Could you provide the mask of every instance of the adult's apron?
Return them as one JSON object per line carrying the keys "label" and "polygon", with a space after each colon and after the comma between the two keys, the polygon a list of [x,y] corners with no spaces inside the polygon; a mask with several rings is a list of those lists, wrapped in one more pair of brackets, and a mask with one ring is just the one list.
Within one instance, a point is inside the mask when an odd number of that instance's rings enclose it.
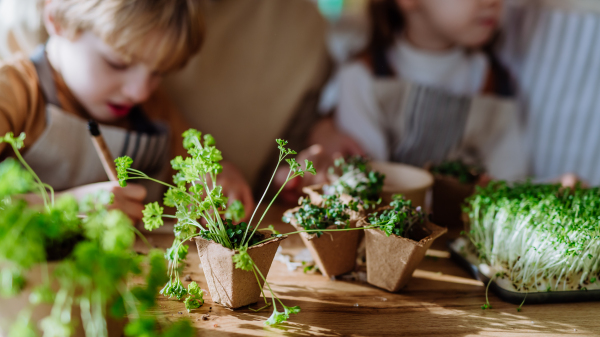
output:
{"label": "adult's apron", "polygon": [[[31,57],[37,72],[40,86],[46,102],[46,129],[23,157],[44,183],[48,184],[58,191],[109,180],[91,140],[87,125],[87,121],[62,110],[58,98],[51,67],[46,56],[45,47],[39,46]],[[101,124],[99,126],[102,134],[113,157],[127,155],[133,159],[132,167],[158,179],[168,178],[169,166],[170,131],[167,125],[150,121],[138,105],[128,114],[133,130]],[[147,201],[160,199],[163,190],[162,186],[152,182],[141,180],[134,181],[148,188]]]}
{"label": "adult's apron", "polygon": [[509,90],[503,82],[503,76],[489,75],[488,82],[496,82],[494,88],[498,94],[483,94],[471,96],[456,95],[441,89],[412,83],[395,77],[390,69],[380,62],[375,62],[374,71],[374,97],[381,113],[378,123],[386,136],[390,160],[420,167],[430,164],[435,165],[447,160],[460,159],[468,163],[483,165],[494,178],[511,180],[523,178],[526,173],[525,149],[523,145],[523,135],[516,102],[507,97]]}

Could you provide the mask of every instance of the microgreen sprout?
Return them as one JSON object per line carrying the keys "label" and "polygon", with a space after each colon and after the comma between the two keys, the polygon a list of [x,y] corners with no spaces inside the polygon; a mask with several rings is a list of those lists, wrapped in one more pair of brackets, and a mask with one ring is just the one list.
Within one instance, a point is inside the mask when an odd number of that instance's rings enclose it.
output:
{"label": "microgreen sprout", "polygon": [[[382,191],[385,178],[385,175],[371,169],[366,158],[359,156],[353,156],[346,159],[340,158],[335,161],[335,167],[329,168],[329,178],[332,183],[323,187],[324,192],[329,195],[340,194],[348,194],[356,199],[367,209],[371,207],[374,208],[381,202],[380,195]],[[336,168],[341,172],[341,176],[336,172]]]}
{"label": "microgreen sprout", "polygon": [[412,201],[406,199],[401,195],[398,194],[393,196],[393,201],[389,203],[390,208],[382,211],[373,213],[369,217],[369,223],[373,226],[379,227],[388,236],[392,235],[392,234],[403,237],[407,237],[414,225],[420,225],[425,221],[425,216],[420,207],[412,207]]}
{"label": "microgreen sprout", "polygon": [[291,223],[291,216],[296,220],[297,224],[306,230],[318,230],[313,233],[319,237],[323,234],[323,230],[330,228],[345,229],[349,228],[350,220],[349,206],[345,204],[339,199],[339,195],[325,195],[321,206],[312,204],[310,198],[303,198],[299,210],[291,214],[285,214],[282,220],[287,223]]}

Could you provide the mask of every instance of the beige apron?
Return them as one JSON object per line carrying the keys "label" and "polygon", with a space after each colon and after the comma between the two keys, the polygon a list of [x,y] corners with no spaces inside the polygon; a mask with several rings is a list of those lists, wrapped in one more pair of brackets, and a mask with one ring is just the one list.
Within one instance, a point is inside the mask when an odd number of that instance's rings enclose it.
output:
{"label": "beige apron", "polygon": [[[37,70],[40,85],[47,103],[46,110],[47,125],[41,136],[30,148],[24,156],[24,158],[44,183],[50,184],[57,192],[79,186],[108,180],[107,175],[93,146],[87,126],[87,121],[62,110],[58,101],[51,69],[46,57],[44,47],[39,47],[31,58]],[[132,167],[158,179],[164,180],[168,177],[169,167],[170,131],[167,125],[149,121],[140,110],[130,112],[131,123],[138,131],[133,131],[118,127],[100,124],[100,129],[113,157],[128,155],[134,160]],[[144,185],[148,190],[147,201],[159,200],[164,189],[161,185],[148,181],[138,180],[134,182]]]}
{"label": "beige apron", "polygon": [[483,165],[494,178],[511,180],[523,178],[526,173],[526,154],[522,140],[523,134],[520,126],[517,106],[514,100],[491,95],[465,96],[453,95],[443,90],[415,84],[389,77],[375,78],[375,96],[383,115],[380,124],[384,126],[390,149],[389,158],[394,161],[421,167],[427,164],[438,164],[446,160],[461,159],[468,163]]}

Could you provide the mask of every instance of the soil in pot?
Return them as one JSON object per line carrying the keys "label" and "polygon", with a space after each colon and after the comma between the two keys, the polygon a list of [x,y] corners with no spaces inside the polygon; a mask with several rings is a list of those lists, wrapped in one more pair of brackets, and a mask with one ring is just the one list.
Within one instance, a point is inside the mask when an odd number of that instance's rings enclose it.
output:
{"label": "soil in pot", "polygon": [[[261,292],[260,288],[265,282],[261,279],[260,287],[254,272],[236,269],[232,260],[235,250],[229,249],[211,240],[207,240],[200,237],[193,238],[196,243],[204,274],[208,284],[210,294],[214,302],[218,303],[227,307],[235,309],[255,303],[260,299]],[[258,268],[266,279],[279,244],[287,237],[279,237],[258,245],[249,248],[248,253]],[[265,234],[267,238],[271,235]]]}
{"label": "soil in pot", "polygon": [[[428,222],[422,225],[414,228],[409,235],[410,238],[401,237],[392,234],[388,237],[382,230],[376,229],[366,229],[365,234],[367,265],[367,281],[371,284],[391,292],[397,292],[407,284],[413,273],[424,257],[428,248],[430,247],[434,240],[445,233],[448,229],[440,227]],[[358,226],[369,226],[365,219],[361,219]]]}

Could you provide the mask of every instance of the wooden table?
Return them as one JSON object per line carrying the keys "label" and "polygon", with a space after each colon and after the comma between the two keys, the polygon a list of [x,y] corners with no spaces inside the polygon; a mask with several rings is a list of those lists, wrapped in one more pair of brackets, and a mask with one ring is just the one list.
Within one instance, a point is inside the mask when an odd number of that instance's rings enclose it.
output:
{"label": "wooden table", "polygon": [[[198,332],[197,336],[433,336],[468,336],[473,335],[496,336],[513,336],[522,335],[555,336],[569,334],[600,336],[600,303],[593,302],[585,303],[538,305],[525,305],[520,313],[515,305],[503,302],[490,292],[491,310],[483,310],[479,307],[485,302],[485,288],[482,283],[471,278],[468,273],[450,260],[444,245],[450,236],[446,235],[436,241],[406,287],[398,293],[391,293],[357,281],[332,281],[318,274],[304,274],[302,270],[289,271],[283,263],[274,261],[267,278],[274,290],[287,306],[299,305],[302,311],[278,327],[266,327],[263,323],[271,314],[272,308],[256,313],[246,309],[230,310],[212,302],[195,247],[191,245],[182,278],[187,274],[205,290],[205,305],[188,314],[181,301],[159,297],[159,308],[170,321],[186,317],[191,319]],[[273,224],[281,232],[290,232],[292,227],[280,221],[284,208],[280,206],[272,208],[265,220],[264,225]],[[304,248],[303,243],[296,234],[282,242],[283,253],[293,255]],[[170,247],[173,238],[171,234],[147,234],[150,244],[163,248]],[[208,321],[202,320],[202,316],[209,313]]]}

